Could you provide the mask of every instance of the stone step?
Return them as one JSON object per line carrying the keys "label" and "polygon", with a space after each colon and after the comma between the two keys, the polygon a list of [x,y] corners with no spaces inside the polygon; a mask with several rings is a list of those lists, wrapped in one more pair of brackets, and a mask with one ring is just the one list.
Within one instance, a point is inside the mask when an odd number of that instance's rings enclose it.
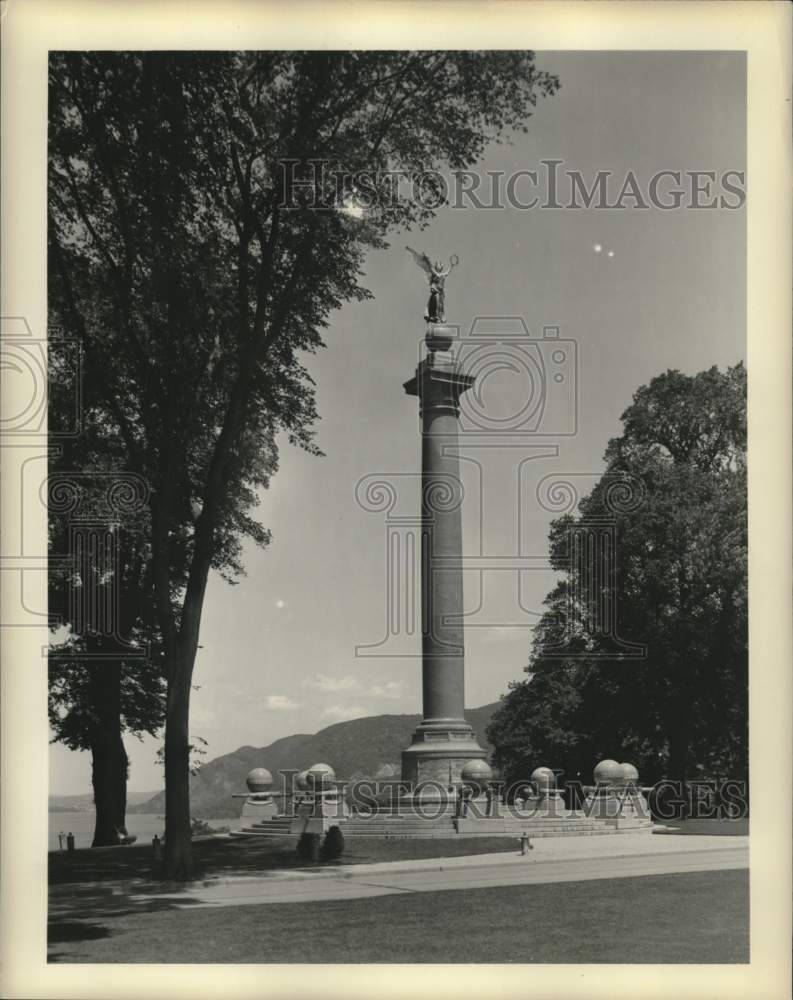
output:
{"label": "stone step", "polygon": [[476,833],[487,833],[495,831],[520,834],[524,830],[550,833],[557,831],[566,831],[583,833],[588,830],[601,829],[603,825],[558,825],[543,826],[527,824],[517,826],[496,824],[463,827],[458,830],[453,826],[443,827],[409,826],[400,825],[386,826],[369,826],[342,824],[342,830],[350,833],[371,834],[386,833],[390,832],[419,834],[423,831],[428,832],[442,832],[447,830],[464,835]]}
{"label": "stone step", "polygon": [[[565,814],[553,815],[519,815],[504,813],[495,817],[487,817],[470,814],[462,819],[467,823],[491,823],[496,822],[522,824],[528,823],[539,824],[564,823],[586,824],[608,822],[618,818],[620,822],[631,821],[645,821],[646,817],[631,815],[620,817],[609,817],[587,816],[580,812],[574,816]],[[412,813],[404,813],[399,816],[391,814],[378,813],[371,815],[349,815],[343,818],[348,823],[365,823],[370,825],[395,823],[451,826],[455,818],[450,814],[439,816],[422,817]],[[295,817],[280,815],[256,819],[249,817],[251,821],[249,825],[272,824],[281,824],[288,825]]]}
{"label": "stone step", "polygon": [[[479,824],[484,825],[502,824],[519,826],[534,825],[540,827],[556,825],[575,826],[597,825],[605,821],[598,819],[541,818],[502,818],[483,819],[470,817],[458,821],[465,825],[471,826]],[[451,818],[444,821],[428,820],[423,820],[410,817],[405,817],[401,819],[391,819],[387,820],[363,818],[350,818],[346,819],[346,824],[365,825],[371,827],[400,826],[451,827],[455,824]]]}
{"label": "stone step", "polygon": [[[451,839],[495,836],[517,838],[525,831],[531,837],[604,835],[653,829],[652,820],[631,818],[617,820],[583,819],[551,820],[547,819],[513,820],[463,820],[459,833],[451,821],[425,824],[407,820],[378,821],[357,819],[349,820],[340,825],[346,838],[425,839]],[[246,826],[231,836],[290,836],[292,818],[274,818]]]}
{"label": "stone step", "polygon": [[[498,817],[477,817],[469,816],[462,818],[462,822],[473,823],[491,823],[495,822],[524,824],[533,823],[540,825],[545,825],[557,823],[572,824],[601,823],[603,819],[596,817],[537,816],[527,817],[502,816]],[[347,817],[347,822],[365,823],[371,825],[388,825],[396,823],[452,826],[454,821],[452,817],[440,819],[431,818],[423,819],[415,816],[391,817]]]}
{"label": "stone step", "polygon": [[[456,821],[463,828],[503,826],[519,829],[529,826],[540,828],[552,827],[577,828],[597,827],[611,823],[644,825],[652,821],[648,819],[639,817],[607,818],[588,818],[580,816],[575,818],[567,817],[497,817],[491,818],[467,817]],[[346,827],[377,828],[453,828],[456,822],[451,818],[423,820],[411,816],[399,818],[372,817],[347,817],[341,821]],[[247,825],[254,828],[289,828],[294,820],[290,817],[273,817],[255,821]]]}
{"label": "stone step", "polygon": [[[460,835],[451,830],[441,832],[419,833],[392,833],[388,832],[372,833],[353,833],[345,832],[345,840],[370,839],[397,840],[453,840],[459,842]],[[636,831],[616,828],[606,828],[597,830],[577,831],[530,831],[531,840],[566,836],[617,836]],[[278,837],[289,836],[287,834],[257,830],[242,830],[229,835],[234,839]],[[517,842],[520,838],[513,833],[493,832],[472,833],[464,835],[464,839],[500,838]]]}
{"label": "stone step", "polygon": [[[367,839],[416,840],[452,840],[460,842],[461,835],[451,831],[444,831],[427,834],[389,833],[366,834],[345,832],[345,840]],[[633,831],[624,829],[606,828],[607,829],[580,831],[529,831],[531,840],[567,836],[604,836],[623,835]],[[513,832],[506,833],[498,831],[464,834],[461,839],[472,840],[486,838],[499,838],[517,842],[520,838]]]}

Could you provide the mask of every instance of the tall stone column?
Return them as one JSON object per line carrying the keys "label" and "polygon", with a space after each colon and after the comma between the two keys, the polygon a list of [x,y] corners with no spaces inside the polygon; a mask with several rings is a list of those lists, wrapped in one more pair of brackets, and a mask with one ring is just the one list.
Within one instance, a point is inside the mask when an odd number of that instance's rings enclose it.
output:
{"label": "tall stone column", "polygon": [[443,785],[459,782],[461,769],[469,759],[486,757],[464,715],[464,658],[462,544],[461,511],[463,492],[457,450],[460,395],[473,385],[474,379],[459,369],[448,352],[454,337],[454,328],[433,325],[427,333],[428,357],[419,363],[414,377],[404,384],[407,394],[419,397],[422,441],[422,562],[421,567],[423,720],[413,735],[411,746],[402,753],[402,780],[414,785],[430,779]]}

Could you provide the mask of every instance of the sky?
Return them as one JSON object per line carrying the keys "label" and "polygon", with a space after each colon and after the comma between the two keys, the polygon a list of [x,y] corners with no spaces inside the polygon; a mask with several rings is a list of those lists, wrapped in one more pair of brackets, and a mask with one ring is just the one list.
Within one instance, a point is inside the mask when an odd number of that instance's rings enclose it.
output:
{"label": "sky", "polygon": [[[204,607],[191,713],[191,734],[208,740],[207,760],[245,745],[265,746],[278,738],[363,715],[421,712],[420,638],[403,633],[386,641],[387,513],[362,509],[355,486],[372,475],[394,482],[397,496],[389,527],[402,540],[409,529],[395,520],[417,515],[420,444],[417,404],[403,389],[419,358],[427,284],[404,247],[406,243],[445,261],[456,253],[460,262],[447,280],[447,320],[460,328],[460,350],[474,358],[479,336],[512,329],[522,316],[532,341],[489,349],[489,357],[527,358],[537,391],[538,356],[545,367],[547,399],[539,427],[489,437],[468,432],[479,408],[491,420],[507,420],[530,396],[526,375],[506,368],[481,369],[481,396],[464,407],[460,449],[465,500],[463,508],[467,707],[493,702],[524,674],[534,621],[556,576],[542,565],[552,513],[537,500],[547,476],[567,477],[586,494],[603,468],[602,455],[636,389],[670,367],[691,374],[714,365],[724,368],[745,358],[745,212],[726,209],[638,210],[629,199],[623,209],[442,208],[425,232],[393,233],[390,249],[371,252],[364,267],[372,301],[345,305],[333,316],[323,351],[306,360],[318,393],[317,441],[326,457],[313,457],[283,443],[278,471],[256,514],[273,533],[269,550],[245,546],[246,575],[235,587],[211,577]],[[564,160],[560,170],[580,171],[589,187],[600,170],[613,171],[617,194],[629,170],[644,188],[659,170],[745,171],[745,79],[741,53],[537,53],[537,66],[560,75],[560,93],[539,102],[526,134],[486,151],[479,171],[543,170],[541,160]],[[54,795],[90,792],[90,755],[51,746],[50,787]],[[156,740],[126,738],[132,791],[162,787]],[[563,349],[562,384],[551,379],[556,349]],[[543,327],[558,327],[559,346],[543,342]],[[514,556],[529,557],[518,573]]]}

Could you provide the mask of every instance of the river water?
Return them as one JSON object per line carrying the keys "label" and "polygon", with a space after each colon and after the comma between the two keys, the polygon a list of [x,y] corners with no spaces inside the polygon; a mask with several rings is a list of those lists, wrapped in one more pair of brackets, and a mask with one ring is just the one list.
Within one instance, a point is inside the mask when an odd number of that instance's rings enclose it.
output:
{"label": "river water", "polygon": [[[58,834],[61,830],[65,834],[70,832],[74,833],[76,849],[90,847],[93,837],[95,822],[95,812],[92,810],[76,812],[49,812],[49,827],[48,850],[58,850]],[[127,813],[127,829],[130,835],[137,835],[139,842],[150,842],[155,835],[162,837],[164,833],[164,816],[141,813]],[[206,820],[212,828],[227,827],[233,829],[239,828],[239,819],[226,818]]]}

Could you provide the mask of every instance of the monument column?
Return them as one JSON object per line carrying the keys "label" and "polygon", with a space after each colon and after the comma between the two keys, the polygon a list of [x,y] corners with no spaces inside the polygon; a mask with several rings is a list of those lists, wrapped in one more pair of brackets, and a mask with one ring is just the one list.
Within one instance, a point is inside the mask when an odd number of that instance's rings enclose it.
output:
{"label": "monument column", "polygon": [[421,564],[423,720],[414,733],[411,746],[402,753],[402,779],[414,785],[430,779],[443,785],[459,782],[461,769],[470,759],[486,757],[464,715],[464,661],[462,545],[461,512],[463,489],[459,474],[458,441],[459,398],[475,381],[461,370],[448,352],[454,338],[454,328],[430,323],[426,337],[428,356],[419,363],[414,377],[404,384],[407,394],[419,397],[422,441],[422,560]]}

